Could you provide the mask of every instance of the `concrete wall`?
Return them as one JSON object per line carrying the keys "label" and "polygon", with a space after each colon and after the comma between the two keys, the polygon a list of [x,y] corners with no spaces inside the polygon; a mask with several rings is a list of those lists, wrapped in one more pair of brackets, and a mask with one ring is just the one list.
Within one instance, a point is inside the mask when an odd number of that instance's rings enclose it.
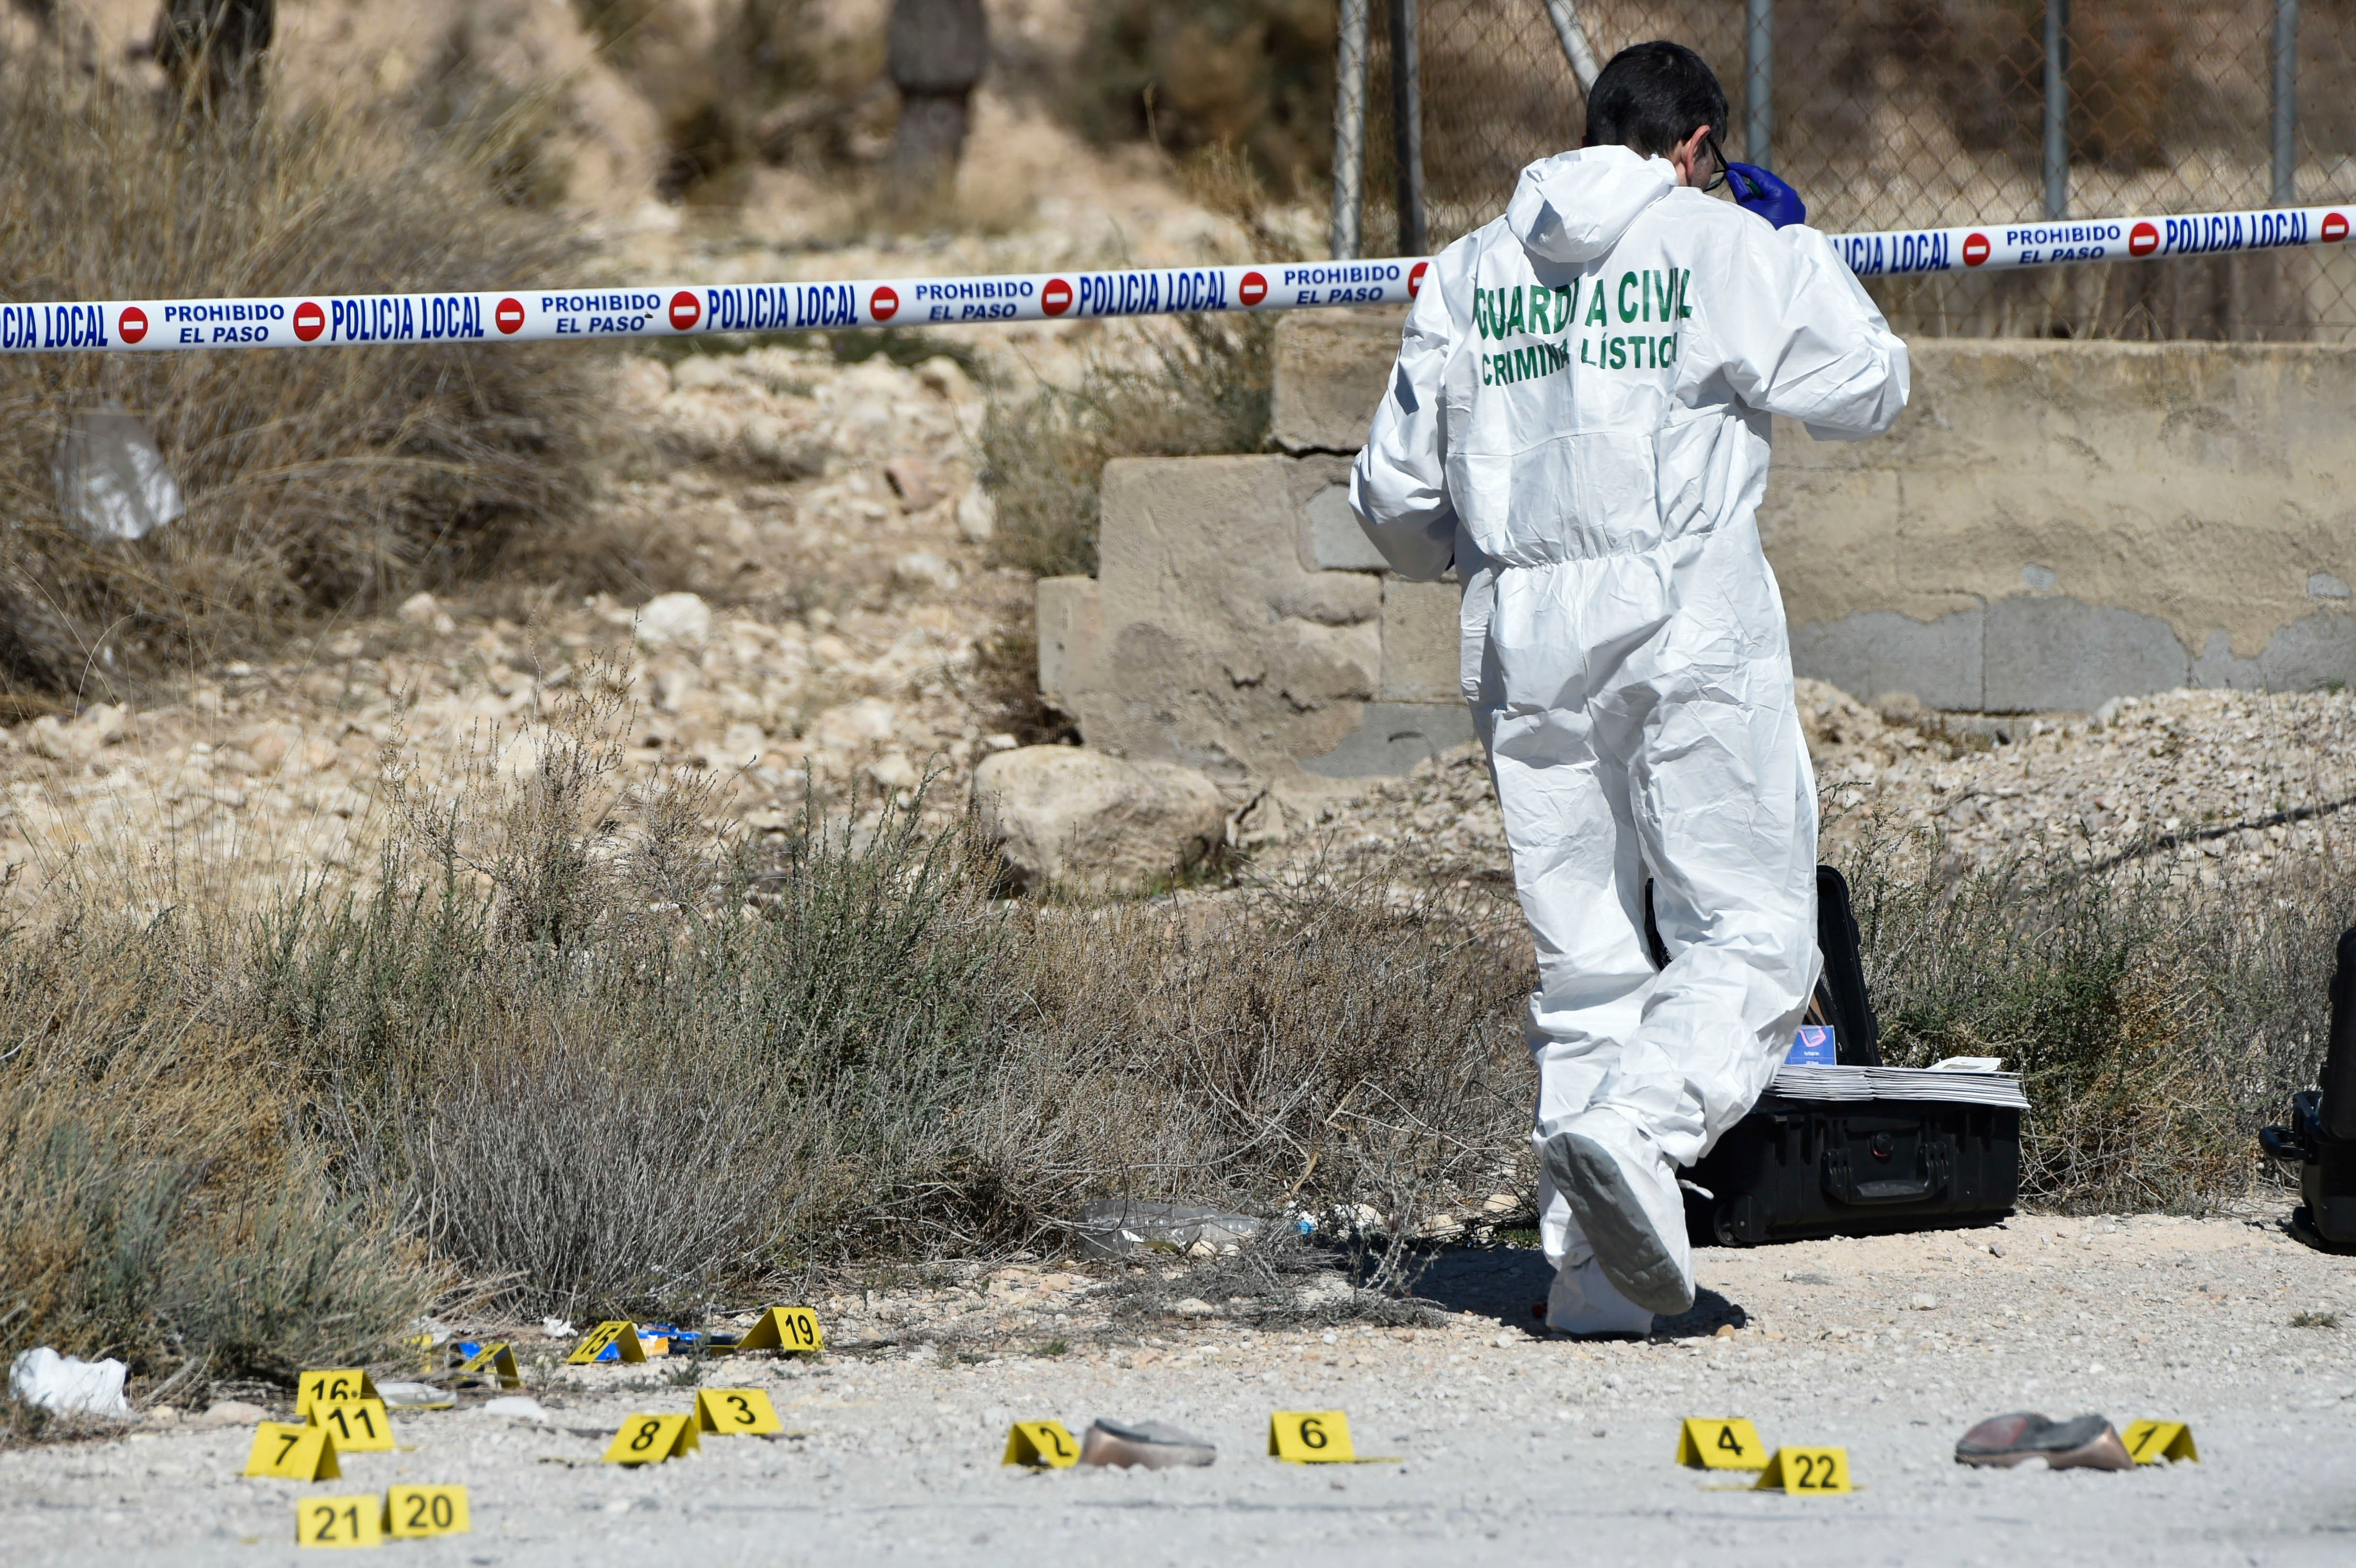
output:
{"label": "concrete wall", "polygon": [[[2336,347],[1925,341],[1914,345],[1914,400],[1895,431],[1874,443],[1823,444],[1780,422],[1762,531],[1790,613],[1795,667],[1866,698],[1902,689],[1938,708],[2006,711],[2093,709],[2110,698],[2190,685],[2299,688],[2356,677],[2356,350]],[[1043,688],[1077,719],[1091,744],[1295,785],[1401,769],[1471,733],[1456,693],[1453,588],[1390,579],[1349,516],[1342,483],[1387,375],[1400,313],[1305,313],[1287,319],[1278,336],[1272,427],[1281,455],[1114,463],[1105,477],[1098,580],[1050,580],[1040,591]]]}
{"label": "concrete wall", "polygon": [[1387,573],[1346,507],[1346,459],[1271,455],[1114,461],[1103,476],[1098,577],[1045,579],[1038,589],[1042,691],[1076,719],[1087,742],[1132,758],[1182,762],[1229,784],[1265,780],[1312,794],[1341,779],[1402,773],[1426,756],[1472,737],[1469,717],[1457,693],[1455,584],[1408,582]]}
{"label": "concrete wall", "polygon": [[1796,666],[1862,697],[1907,689],[1935,707],[2007,711],[2094,708],[2109,698],[2189,686],[2297,689],[2356,678],[2356,620],[2349,613],[2356,537],[2356,351],[2311,346],[1939,342],[1916,345],[1915,397],[1895,431],[1875,443],[1822,444],[1780,426],[1762,532],[1785,595]]}

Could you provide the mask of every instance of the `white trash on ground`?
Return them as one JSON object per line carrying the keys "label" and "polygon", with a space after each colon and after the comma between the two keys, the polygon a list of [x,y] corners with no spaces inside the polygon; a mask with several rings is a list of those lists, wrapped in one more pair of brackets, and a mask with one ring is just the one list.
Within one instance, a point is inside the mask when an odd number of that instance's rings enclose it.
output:
{"label": "white trash on ground", "polygon": [[67,522],[91,543],[137,539],[185,516],[183,495],[144,420],[110,402],[73,417],[56,454],[54,468],[60,509]]}
{"label": "white trash on ground", "polygon": [[549,1412],[535,1400],[527,1396],[510,1395],[490,1399],[481,1408],[484,1413],[494,1416],[534,1422],[545,1422],[550,1419]]}
{"label": "white trash on ground", "polygon": [[93,1363],[60,1355],[54,1348],[43,1346],[20,1353],[12,1364],[10,1385],[17,1398],[54,1413],[127,1417],[132,1413],[123,1392],[127,1368],[123,1361],[111,1358]]}

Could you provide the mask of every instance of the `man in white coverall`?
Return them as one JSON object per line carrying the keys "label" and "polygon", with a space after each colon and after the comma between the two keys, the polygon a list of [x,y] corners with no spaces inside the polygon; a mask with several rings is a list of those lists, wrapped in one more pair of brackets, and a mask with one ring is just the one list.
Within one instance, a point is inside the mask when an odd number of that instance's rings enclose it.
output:
{"label": "man in white coverall", "polygon": [[[1392,379],[1352,478],[1353,507],[1390,565],[1410,578],[1462,577],[1462,683],[1487,749],[1540,972],[1526,1026],[1541,1079],[1536,1123],[1544,1246],[1558,1269],[1547,1321],[1571,1332],[1635,1332],[1691,1306],[1695,1289],[1677,1175],[1751,1108],[1789,1049],[1816,980],[1815,785],[1796,708],[1784,615],[1754,523],[1769,463],[1771,414],[1803,421],[1816,438],[1857,439],[1886,431],[1909,397],[1908,353],[1825,238],[1704,194],[1723,173],[1714,137],[1727,119],[1723,90],[1690,49],[1659,41],[1615,56],[1590,91],[1585,146],[1526,167],[1506,212],[1437,257],[1410,311]],[[1667,965],[1656,968],[1644,932],[1647,880]]]}

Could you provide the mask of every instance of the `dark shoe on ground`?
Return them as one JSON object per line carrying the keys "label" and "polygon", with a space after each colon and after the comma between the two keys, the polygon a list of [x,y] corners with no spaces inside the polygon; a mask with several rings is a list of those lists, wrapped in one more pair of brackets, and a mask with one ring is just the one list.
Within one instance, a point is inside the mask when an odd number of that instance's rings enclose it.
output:
{"label": "dark shoe on ground", "polygon": [[2010,1467],[2032,1458],[2042,1459],[2050,1468],[2083,1467],[2131,1471],[2136,1464],[2115,1428],[2104,1415],[2088,1414],[2060,1423],[2032,1413],[2013,1413],[1988,1419],[1972,1427],[1959,1441],[1954,1451],[1958,1464]]}
{"label": "dark shoe on ground", "polygon": [[1091,1424],[1083,1437],[1080,1463],[1096,1466],[1141,1467],[1151,1469],[1209,1466],[1215,1460],[1215,1448],[1211,1443],[1161,1423],[1117,1424],[1099,1419]]}

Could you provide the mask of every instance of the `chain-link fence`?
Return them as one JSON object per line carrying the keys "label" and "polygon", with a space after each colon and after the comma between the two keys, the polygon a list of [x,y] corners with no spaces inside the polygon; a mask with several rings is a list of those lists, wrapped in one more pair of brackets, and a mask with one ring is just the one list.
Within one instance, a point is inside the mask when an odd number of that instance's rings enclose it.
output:
{"label": "chain-link fence", "polygon": [[[1648,37],[1686,41],[1713,65],[1730,99],[1728,153],[1773,167],[1803,192],[1817,228],[1842,230],[2203,210],[2356,199],[2356,0],[1568,0],[1597,59]],[[1912,334],[2356,341],[2356,255],[2330,248],[1971,275],[1876,280],[1871,286],[1895,323]],[[1434,247],[1496,215],[1524,163],[1578,144],[1586,107],[1545,0],[1416,0],[1426,219]],[[1389,252],[1398,234],[1388,0],[1371,0],[1364,249]]]}

